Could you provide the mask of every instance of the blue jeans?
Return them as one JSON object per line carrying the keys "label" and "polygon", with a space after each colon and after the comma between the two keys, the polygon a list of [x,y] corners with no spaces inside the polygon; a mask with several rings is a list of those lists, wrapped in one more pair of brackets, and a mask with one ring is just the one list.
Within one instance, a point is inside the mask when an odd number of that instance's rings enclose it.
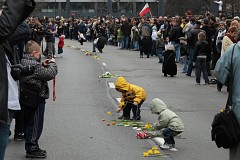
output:
{"label": "blue jeans", "polygon": [[173,41],[171,41],[171,43],[174,47],[176,55],[176,61],[178,64],[180,57],[180,44]]}
{"label": "blue jeans", "polygon": [[38,141],[41,135],[43,128],[44,117],[45,107],[45,99],[41,99],[39,105],[37,109],[33,110],[29,109],[25,107],[24,113],[25,131],[25,139],[26,137],[25,148],[26,152],[30,152],[36,150],[38,150],[39,146]]}
{"label": "blue jeans", "polygon": [[169,144],[173,144],[174,146],[175,142],[173,132],[170,128],[165,128],[162,133],[163,137],[165,141],[165,143]]}
{"label": "blue jeans", "polygon": [[157,55],[156,52],[156,41],[154,40],[152,40],[152,49],[151,56],[156,55]]}
{"label": "blue jeans", "polygon": [[194,50],[195,49],[191,48],[189,50],[189,62],[188,66],[187,75],[191,76],[192,71],[193,67],[193,58]]}
{"label": "blue jeans", "polygon": [[93,50],[91,51],[96,52],[96,46],[98,45],[93,43]]}
{"label": "blue jeans", "polygon": [[133,49],[135,50],[139,50],[139,45],[138,41],[133,41]]}
{"label": "blue jeans", "polygon": [[124,48],[128,49],[129,37],[130,36],[122,35],[122,44],[121,49],[125,49]]}
{"label": "blue jeans", "polygon": [[186,56],[182,56],[183,69],[183,73],[187,73],[187,67],[188,69],[187,60],[187,56],[185,55]]}
{"label": "blue jeans", "polygon": [[206,58],[197,58],[196,63],[195,76],[196,74],[196,82],[199,83],[200,83],[201,73],[202,71],[203,73],[203,77],[205,81],[205,83],[209,83],[208,74],[206,68]]}
{"label": "blue jeans", "polygon": [[157,48],[156,51],[157,55],[159,59],[159,62],[162,62],[163,60],[163,48]]}
{"label": "blue jeans", "polygon": [[8,141],[9,136],[9,132],[10,126],[11,125],[0,122],[0,160],[3,160],[4,158],[6,148],[9,140]]}

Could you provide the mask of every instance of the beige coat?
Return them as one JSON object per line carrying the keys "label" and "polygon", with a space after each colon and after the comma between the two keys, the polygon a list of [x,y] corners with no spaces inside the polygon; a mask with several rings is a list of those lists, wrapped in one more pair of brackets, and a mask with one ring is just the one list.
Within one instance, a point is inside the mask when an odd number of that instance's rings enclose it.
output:
{"label": "beige coat", "polygon": [[229,46],[233,44],[233,43],[229,37],[228,36],[224,36],[223,41],[222,39],[222,43],[221,56],[222,56],[228,48]]}

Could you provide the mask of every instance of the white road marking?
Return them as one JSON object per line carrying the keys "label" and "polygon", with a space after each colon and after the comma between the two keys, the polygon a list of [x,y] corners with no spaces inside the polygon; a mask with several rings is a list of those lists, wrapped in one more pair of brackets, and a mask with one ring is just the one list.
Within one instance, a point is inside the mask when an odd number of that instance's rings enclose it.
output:
{"label": "white road marking", "polygon": [[111,88],[115,88],[115,84],[111,82],[109,84],[110,89]]}
{"label": "white road marking", "polygon": [[116,98],[119,103],[120,103],[121,99],[122,98]]}

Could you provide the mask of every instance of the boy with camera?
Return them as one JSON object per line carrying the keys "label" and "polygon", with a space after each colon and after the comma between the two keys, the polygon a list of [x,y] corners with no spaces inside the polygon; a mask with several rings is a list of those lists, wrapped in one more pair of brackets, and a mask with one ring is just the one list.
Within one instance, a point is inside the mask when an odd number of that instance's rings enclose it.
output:
{"label": "boy with camera", "polygon": [[[33,100],[27,102],[25,98],[24,105],[22,105],[24,108],[25,130],[25,136],[26,142],[25,141],[26,158],[47,158],[47,152],[39,147],[38,141],[41,135],[43,128],[44,115],[46,99],[50,98],[49,97],[49,90],[47,81],[51,80],[57,75],[58,71],[57,66],[54,59],[46,59],[44,62],[40,63],[41,57],[41,49],[39,45],[34,41],[29,41],[26,45],[26,54],[24,54],[23,58],[20,63],[24,66],[36,66],[33,74],[25,77],[21,80],[24,85],[30,85],[32,89],[33,87],[39,90],[38,94],[36,106],[33,106]],[[21,94],[25,94],[22,91]],[[28,96],[32,96],[29,93]],[[23,90],[24,88],[20,89]],[[20,102],[21,104],[21,97]]]}

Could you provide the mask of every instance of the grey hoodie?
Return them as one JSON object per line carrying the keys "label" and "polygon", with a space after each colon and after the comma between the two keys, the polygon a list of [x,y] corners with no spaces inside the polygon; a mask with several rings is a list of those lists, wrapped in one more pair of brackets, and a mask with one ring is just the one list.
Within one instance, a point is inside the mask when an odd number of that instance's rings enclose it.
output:
{"label": "grey hoodie", "polygon": [[153,114],[159,114],[158,121],[153,124],[153,128],[154,127],[159,130],[161,130],[163,128],[169,128],[174,131],[179,132],[183,132],[184,130],[184,125],[181,119],[172,111],[168,109],[166,104],[161,100],[157,98],[156,98],[152,100],[150,104],[150,108]]}

